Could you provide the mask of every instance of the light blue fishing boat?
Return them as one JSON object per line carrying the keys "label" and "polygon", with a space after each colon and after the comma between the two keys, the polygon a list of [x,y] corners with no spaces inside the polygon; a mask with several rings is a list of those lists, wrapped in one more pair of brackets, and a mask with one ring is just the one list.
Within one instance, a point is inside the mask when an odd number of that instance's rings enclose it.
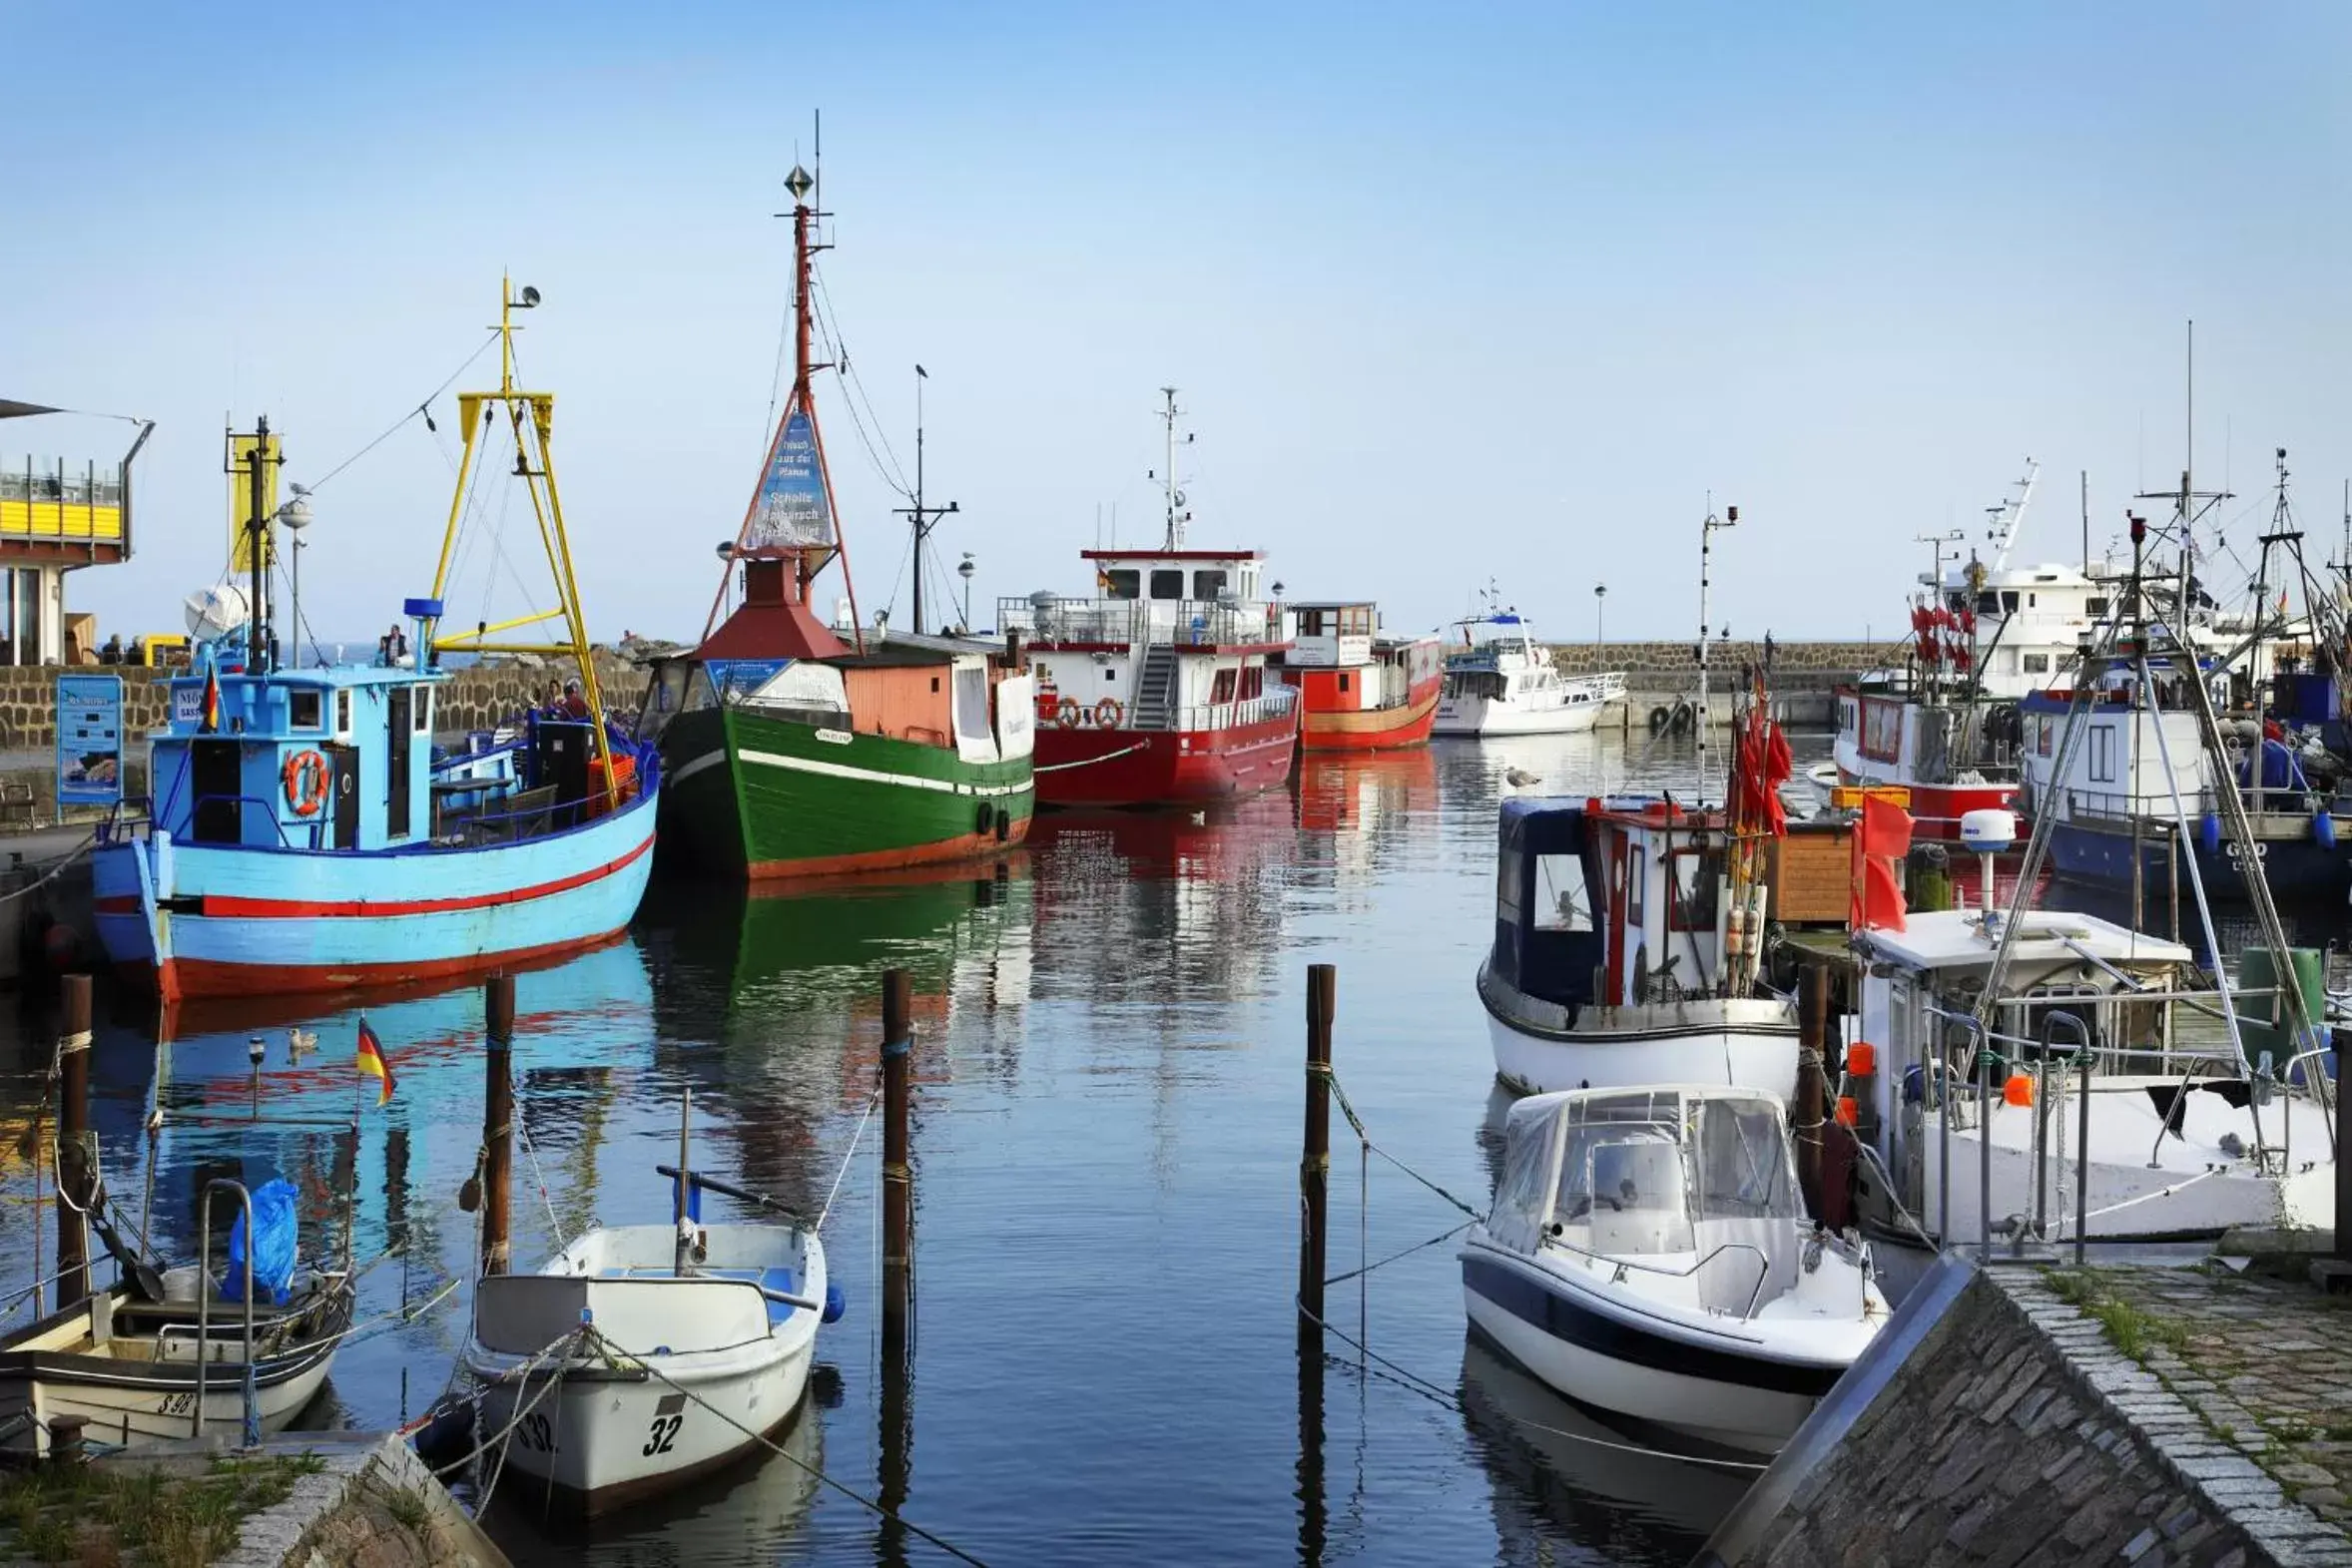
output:
{"label": "light blue fishing boat", "polygon": [[[411,664],[390,637],[372,666],[280,667],[266,594],[272,446],[265,425],[245,451],[251,486],[251,597],[217,591],[191,627],[201,637],[193,673],[172,682],[170,727],[152,736],[150,819],[104,828],[93,863],[98,931],[117,968],[150,975],[163,1000],[304,992],[453,976],[564,952],[613,936],[633,915],[650,874],[659,783],[658,753],[607,722],[585,631],[549,446],[554,395],[515,387],[511,311],[538,303],[535,289],[502,297],[500,390],[458,394],[466,447],[431,597],[404,601],[418,656]],[[510,432],[560,602],[558,608],[449,635],[439,632],[454,543],[469,506],[468,484],[493,467],[476,449]],[[577,662],[580,697],[442,754],[433,745],[436,692],[449,678],[437,656],[448,652],[558,655]],[[561,620],[564,640],[524,645],[491,642],[501,632]]]}

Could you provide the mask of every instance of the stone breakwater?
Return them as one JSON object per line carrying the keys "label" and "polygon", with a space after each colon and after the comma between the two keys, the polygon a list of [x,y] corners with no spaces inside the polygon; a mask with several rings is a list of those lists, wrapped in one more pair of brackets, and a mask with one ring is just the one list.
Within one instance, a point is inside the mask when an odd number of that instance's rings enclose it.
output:
{"label": "stone breakwater", "polygon": [[[119,674],[124,680],[124,730],[133,740],[166,726],[170,672],[139,666],[71,668],[36,666],[0,669],[0,750],[14,751],[47,748],[55,745],[55,682],[60,674]],[[559,682],[571,674],[571,661],[550,659],[534,667],[515,662],[476,665],[457,671],[441,690],[436,730],[444,735],[496,726],[545,694],[550,681]],[[608,708],[632,711],[642,698],[646,676],[619,657],[599,648],[593,656]]]}
{"label": "stone breakwater", "polygon": [[[2260,1429],[2219,1428],[2146,1363],[2148,1344],[2076,1277],[2015,1268],[1981,1272],[1947,1259],[1720,1529],[1697,1561],[1720,1568],[1872,1568],[1876,1565],[2049,1565],[2084,1563],[2250,1568],[2254,1565],[2352,1565],[2352,1535],[2295,1498],[2258,1459],[2271,1441]],[[2166,1271],[2170,1283],[2194,1295],[2207,1282],[2189,1271]],[[2286,1333],[2288,1324],[2269,1317],[2244,1323],[2247,1334]],[[2324,1309],[2308,1292],[2301,1312]]]}
{"label": "stone breakwater", "polygon": [[[1683,692],[1695,686],[1694,643],[1674,642],[1561,643],[1547,646],[1556,670],[1570,676],[1615,671],[1625,672],[1629,688],[1638,692]],[[1776,690],[1819,690],[1854,679],[1861,673],[1886,663],[1891,651],[1887,645],[1861,642],[1776,642],[1773,651],[1773,683]],[[1735,640],[1712,643],[1709,650],[1710,685],[1725,686],[1737,680],[1742,670],[1763,658],[1761,643]]]}

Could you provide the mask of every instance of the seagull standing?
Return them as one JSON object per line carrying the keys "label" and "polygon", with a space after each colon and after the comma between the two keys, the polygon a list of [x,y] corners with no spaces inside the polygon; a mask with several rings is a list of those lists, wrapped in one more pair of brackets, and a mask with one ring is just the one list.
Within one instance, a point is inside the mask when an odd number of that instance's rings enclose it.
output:
{"label": "seagull standing", "polygon": [[1515,766],[1506,771],[1504,778],[1512,787],[1523,788],[1541,783],[1541,776],[1531,774]]}

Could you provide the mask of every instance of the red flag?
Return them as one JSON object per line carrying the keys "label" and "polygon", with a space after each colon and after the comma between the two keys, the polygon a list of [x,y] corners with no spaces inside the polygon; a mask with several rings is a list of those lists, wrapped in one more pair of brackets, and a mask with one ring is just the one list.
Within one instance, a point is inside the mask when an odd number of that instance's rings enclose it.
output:
{"label": "red flag", "polygon": [[1906,929],[1906,907],[1897,866],[1909,853],[1915,821],[1905,809],[1884,798],[1872,794],[1866,797],[1852,840],[1853,868],[1850,901],[1850,926],[1856,930],[1882,928],[1900,931]]}

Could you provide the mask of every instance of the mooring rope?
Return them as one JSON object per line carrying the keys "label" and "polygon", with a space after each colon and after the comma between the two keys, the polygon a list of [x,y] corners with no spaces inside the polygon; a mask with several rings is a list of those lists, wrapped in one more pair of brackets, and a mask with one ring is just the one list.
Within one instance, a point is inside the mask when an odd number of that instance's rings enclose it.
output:
{"label": "mooring rope", "polygon": [[1327,1063],[1310,1062],[1306,1069],[1308,1077],[1323,1079],[1331,1091],[1343,1114],[1369,1152],[1383,1159],[1474,1221],[1485,1219],[1485,1214],[1420,1173],[1372,1141],[1364,1123],[1349,1101],[1332,1067]]}
{"label": "mooring rope", "polygon": [[60,858],[53,866],[40,877],[24,886],[0,894],[0,903],[5,903],[33,892],[54,879],[95,845],[97,835],[93,832]]}
{"label": "mooring rope", "polygon": [[1033,774],[1047,774],[1109,762],[1148,749],[1150,744],[1147,740],[1120,750],[1096,757],[1060,764],[1032,767]]}
{"label": "mooring rope", "polygon": [[694,1391],[671,1378],[656,1365],[625,1350],[592,1324],[585,1324],[577,1331],[603,1344],[611,1352],[644,1369],[653,1379],[658,1380],[822,1483],[864,1507],[974,1568],[988,1568],[981,1559],[910,1520],[876,1499],[870,1499],[797,1456],[766,1435],[747,1426]]}
{"label": "mooring rope", "polygon": [[882,1088],[878,1076],[878,1082],[854,1131],[853,1137],[822,1208],[815,1229],[821,1234],[856,1154],[866,1126],[882,1096]]}

